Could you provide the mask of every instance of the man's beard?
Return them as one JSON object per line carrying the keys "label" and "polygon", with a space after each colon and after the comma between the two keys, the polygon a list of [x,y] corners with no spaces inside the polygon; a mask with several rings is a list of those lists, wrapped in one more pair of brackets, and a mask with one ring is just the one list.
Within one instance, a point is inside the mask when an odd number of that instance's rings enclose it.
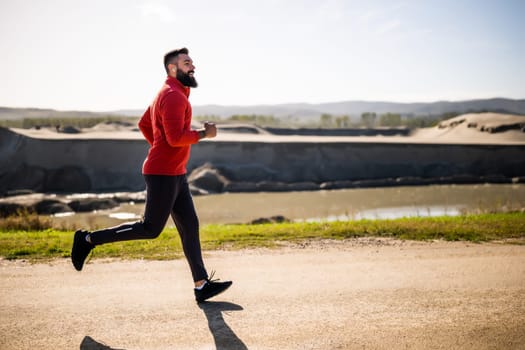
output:
{"label": "man's beard", "polygon": [[198,86],[198,84],[195,78],[194,77],[189,75],[189,73],[185,73],[178,69],[176,73],[176,78],[185,86],[194,88]]}

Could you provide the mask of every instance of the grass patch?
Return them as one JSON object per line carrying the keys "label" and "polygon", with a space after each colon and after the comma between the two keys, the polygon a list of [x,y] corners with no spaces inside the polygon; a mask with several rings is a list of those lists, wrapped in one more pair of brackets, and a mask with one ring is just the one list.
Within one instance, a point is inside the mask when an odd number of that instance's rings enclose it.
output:
{"label": "grass patch", "polygon": [[0,219],[0,231],[42,231],[52,227],[52,222],[50,218],[44,216],[40,216],[26,209],[22,209],[16,211],[15,215],[11,215]]}
{"label": "grass patch", "polygon": [[[505,239],[520,241],[525,238],[525,213],[498,213],[494,214],[470,215],[452,217],[416,218],[407,218],[388,220],[370,220],[306,223],[286,223],[255,225],[206,225],[201,228],[201,241],[204,250],[274,247],[280,242],[285,241],[294,242],[315,239],[331,239],[338,240],[362,237],[387,237],[405,240],[436,240],[482,242]],[[0,230],[0,256],[7,259],[27,259],[31,260],[69,257],[73,235],[71,231],[48,230],[7,230]],[[95,258],[117,257],[127,259],[141,258],[158,260],[179,258],[183,256],[180,240],[176,229],[166,229],[156,240],[148,240],[121,242],[99,246],[95,251]]]}

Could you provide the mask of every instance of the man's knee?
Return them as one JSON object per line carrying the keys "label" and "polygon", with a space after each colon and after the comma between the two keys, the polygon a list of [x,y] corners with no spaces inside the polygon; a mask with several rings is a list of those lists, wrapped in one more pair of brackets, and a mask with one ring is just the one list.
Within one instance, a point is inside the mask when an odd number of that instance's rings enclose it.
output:
{"label": "man's knee", "polygon": [[144,222],[143,225],[143,233],[142,231],[143,236],[149,239],[154,239],[158,237],[161,233],[164,227],[164,226],[159,225],[155,225]]}

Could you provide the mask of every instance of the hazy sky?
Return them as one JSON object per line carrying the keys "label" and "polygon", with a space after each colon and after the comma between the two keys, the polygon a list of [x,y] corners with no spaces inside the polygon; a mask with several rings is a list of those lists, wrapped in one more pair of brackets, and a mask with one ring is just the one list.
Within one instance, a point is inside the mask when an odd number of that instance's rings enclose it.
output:
{"label": "hazy sky", "polygon": [[525,0],[497,0],[241,0],[0,0],[0,106],[87,110],[143,109],[151,102],[165,78],[162,60],[164,53],[174,48],[187,46],[196,66],[196,77],[200,86],[192,91],[191,101],[195,105],[211,104],[240,105],[303,102],[313,103],[355,100],[409,102],[424,102],[495,97],[525,98]]}

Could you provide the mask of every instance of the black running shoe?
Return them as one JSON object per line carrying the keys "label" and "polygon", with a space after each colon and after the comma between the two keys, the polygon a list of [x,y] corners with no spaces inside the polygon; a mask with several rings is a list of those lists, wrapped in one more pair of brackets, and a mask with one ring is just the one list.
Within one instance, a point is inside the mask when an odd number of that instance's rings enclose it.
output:
{"label": "black running shoe", "polygon": [[211,278],[206,279],[205,286],[200,290],[194,289],[196,300],[199,303],[206,301],[206,300],[215,296],[223,292],[227,289],[232,285],[232,281],[218,282],[218,280],[211,280],[214,274],[213,272],[210,277]]}
{"label": "black running shoe", "polygon": [[81,271],[83,267],[85,260],[94,246],[86,241],[85,237],[90,232],[82,230],[77,230],[74,235],[74,238],[71,255],[71,259],[74,266],[77,271]]}

